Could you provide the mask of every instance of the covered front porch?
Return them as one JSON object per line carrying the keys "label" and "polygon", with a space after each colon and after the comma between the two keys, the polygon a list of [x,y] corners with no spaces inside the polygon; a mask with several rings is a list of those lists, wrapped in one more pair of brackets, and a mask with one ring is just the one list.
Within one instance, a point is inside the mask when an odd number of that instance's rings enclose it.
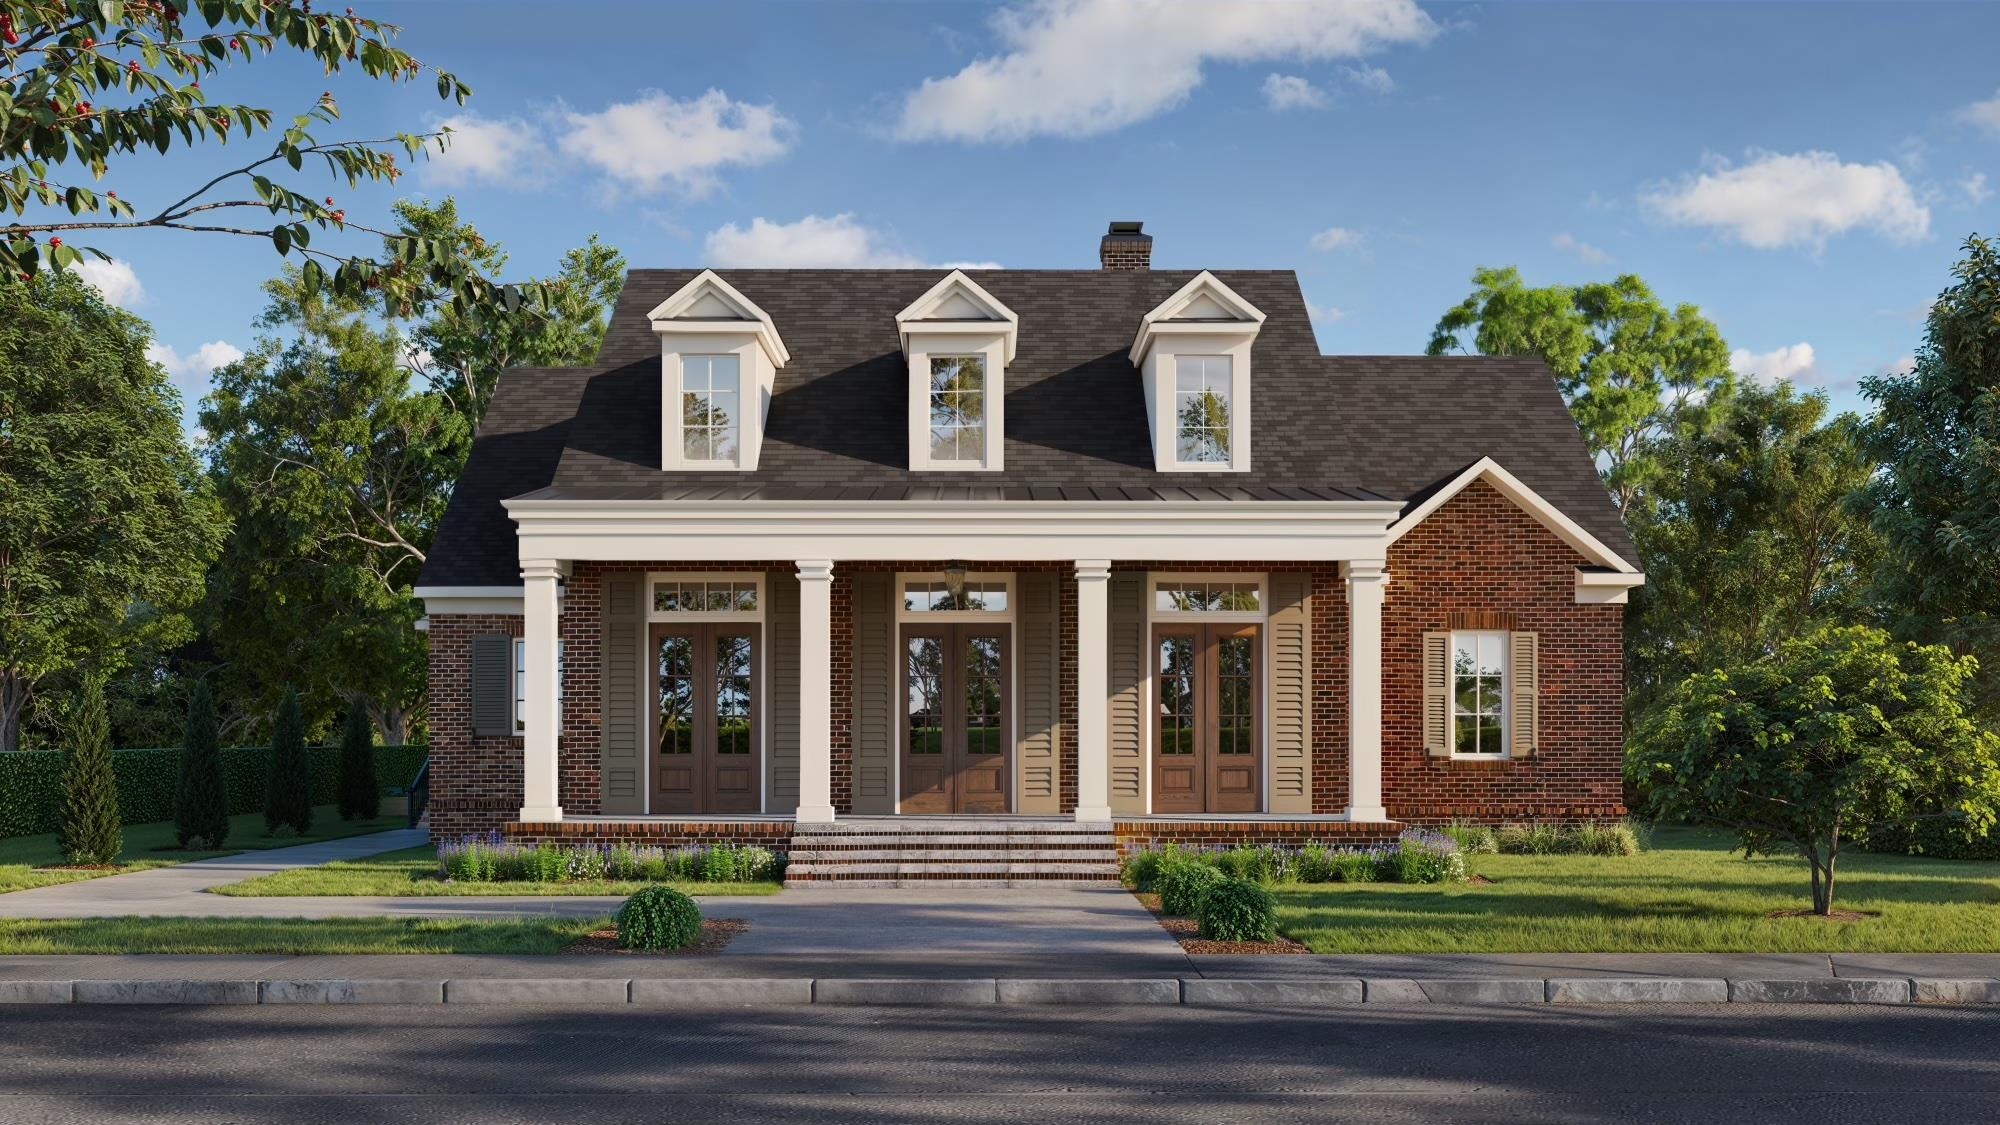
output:
{"label": "covered front porch", "polygon": [[1217,837],[1370,842],[1394,831],[1382,803],[1381,646],[1387,528],[1399,505],[1372,499],[795,501],[697,498],[637,500],[531,494],[506,505],[517,524],[524,587],[518,705],[523,753],[522,803],[510,836],[658,842],[778,835],[799,826],[893,818],[1100,825],[1120,846]]}

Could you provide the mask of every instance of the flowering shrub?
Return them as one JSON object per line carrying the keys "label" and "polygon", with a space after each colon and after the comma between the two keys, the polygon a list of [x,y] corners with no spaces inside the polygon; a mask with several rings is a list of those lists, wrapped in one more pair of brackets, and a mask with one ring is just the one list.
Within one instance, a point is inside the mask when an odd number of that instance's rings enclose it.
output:
{"label": "flowering shrub", "polygon": [[[1122,860],[1122,875],[1127,885],[1141,891],[1155,890],[1162,894],[1163,907],[1168,913],[1193,913],[1198,904],[1194,896],[1213,882],[1200,875],[1173,874],[1184,867],[1208,867],[1224,877],[1242,879],[1265,887],[1289,883],[1448,882],[1467,878],[1464,851],[1450,833],[1410,829],[1396,843],[1353,848],[1312,842],[1296,849],[1273,845],[1191,848],[1170,844],[1163,848],[1133,848]],[[1181,912],[1164,906],[1171,889]],[[1199,887],[1182,886],[1195,880],[1204,880]]]}
{"label": "flowering shrub", "polygon": [[1464,881],[1467,877],[1465,862],[1456,840],[1441,832],[1411,829],[1404,832],[1398,842],[1396,853],[1397,880],[1405,883],[1424,884]]}
{"label": "flowering shrub", "polygon": [[471,836],[438,847],[441,877],[463,882],[531,882],[618,881],[751,882],[777,879],[782,873],[783,861],[769,849],[753,845],[719,844],[664,848],[624,844],[602,845],[528,845],[504,840],[497,832],[481,836]]}

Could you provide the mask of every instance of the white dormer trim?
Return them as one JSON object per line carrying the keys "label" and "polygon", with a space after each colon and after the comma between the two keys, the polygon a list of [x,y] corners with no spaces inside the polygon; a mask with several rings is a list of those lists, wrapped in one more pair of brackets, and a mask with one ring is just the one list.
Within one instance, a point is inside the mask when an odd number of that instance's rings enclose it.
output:
{"label": "white dormer trim", "polygon": [[[665,470],[751,471],[757,468],[777,370],[789,362],[789,353],[771,316],[713,271],[705,270],[651,310],[647,317],[662,347],[661,467]],[[738,451],[733,461],[695,460],[686,457],[682,431],[682,401],[686,358],[699,356],[734,356],[738,373]]]}
{"label": "white dormer trim", "polygon": [[[1201,272],[1143,317],[1128,356],[1141,373],[1157,470],[1163,473],[1248,472],[1251,467],[1252,348],[1267,315],[1206,270]],[[1216,356],[1228,358],[1230,374],[1230,436],[1228,461],[1186,462],[1179,460],[1175,391],[1179,356]]]}
{"label": "white dormer trim", "polygon": [[1390,525],[1387,539],[1392,544],[1477,480],[1485,481],[1583,556],[1593,565],[1609,568],[1611,575],[1579,578],[1579,602],[1584,589],[1613,587],[1624,591],[1643,583],[1644,577],[1637,567],[1622,558],[1488,456],[1469,466],[1431,496]]}
{"label": "white dormer trim", "polygon": [[[909,467],[914,471],[1001,471],[1004,467],[1005,371],[1016,355],[1019,316],[956,268],[896,315],[897,324],[908,373],[906,393]],[[933,357],[980,356],[985,370],[983,402],[983,454],[979,459],[943,460],[933,459],[930,420],[931,361]]]}

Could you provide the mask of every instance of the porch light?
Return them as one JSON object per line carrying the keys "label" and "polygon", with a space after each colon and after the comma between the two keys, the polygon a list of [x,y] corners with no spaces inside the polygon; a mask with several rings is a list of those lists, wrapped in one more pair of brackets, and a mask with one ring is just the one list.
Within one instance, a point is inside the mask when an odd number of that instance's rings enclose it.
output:
{"label": "porch light", "polygon": [[965,562],[954,560],[946,564],[943,572],[946,591],[952,605],[963,606],[967,571]]}

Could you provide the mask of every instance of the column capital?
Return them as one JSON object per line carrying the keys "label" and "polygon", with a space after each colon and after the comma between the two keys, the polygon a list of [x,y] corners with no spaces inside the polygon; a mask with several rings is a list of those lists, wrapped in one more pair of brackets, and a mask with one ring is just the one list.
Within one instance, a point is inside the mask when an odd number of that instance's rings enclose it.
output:
{"label": "column capital", "polygon": [[1340,571],[1343,578],[1350,583],[1370,583],[1387,585],[1390,576],[1384,560],[1345,560],[1340,565]]}
{"label": "column capital", "polygon": [[1103,581],[1108,580],[1112,561],[1104,559],[1083,559],[1075,561],[1075,571],[1078,581]]}
{"label": "column capital", "polygon": [[797,574],[800,581],[831,581],[834,564],[832,560],[797,560],[795,564],[797,569]]}
{"label": "column capital", "polygon": [[567,568],[562,561],[551,559],[523,559],[520,564],[521,574],[525,580],[559,580],[564,577]]}

